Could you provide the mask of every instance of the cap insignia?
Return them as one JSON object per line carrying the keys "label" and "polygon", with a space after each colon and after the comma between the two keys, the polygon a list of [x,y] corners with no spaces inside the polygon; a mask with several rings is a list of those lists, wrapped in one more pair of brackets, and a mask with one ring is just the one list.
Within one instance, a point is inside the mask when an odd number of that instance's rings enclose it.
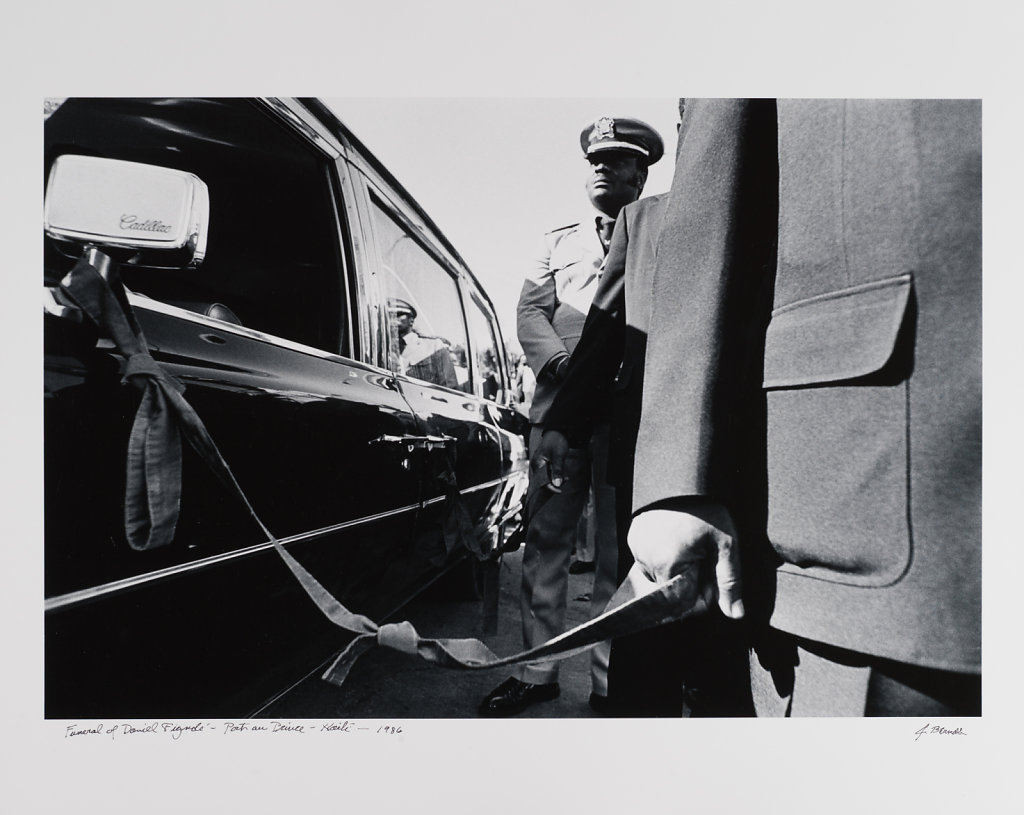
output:
{"label": "cap insignia", "polygon": [[592,134],[591,141],[599,139],[611,139],[615,138],[615,123],[613,118],[607,117],[601,117],[596,121],[594,133]]}

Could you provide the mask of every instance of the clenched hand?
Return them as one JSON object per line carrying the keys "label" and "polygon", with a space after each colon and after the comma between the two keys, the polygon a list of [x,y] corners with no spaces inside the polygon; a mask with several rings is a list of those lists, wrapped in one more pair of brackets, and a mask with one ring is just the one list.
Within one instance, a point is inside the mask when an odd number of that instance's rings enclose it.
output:
{"label": "clenched hand", "polygon": [[565,457],[569,450],[569,444],[567,438],[561,432],[548,430],[544,432],[531,461],[533,468],[542,472],[548,472],[550,479],[546,487],[554,492],[560,492],[564,477],[563,472]]}
{"label": "clenched hand", "polygon": [[688,507],[686,511],[670,509],[655,509],[640,513],[633,519],[628,537],[629,548],[647,577],[656,582],[665,582],[689,569],[697,569],[699,574],[706,574],[709,570],[700,568],[706,563],[714,564],[714,583],[701,588],[713,595],[717,594],[719,606],[727,617],[737,619],[744,616],[738,544],[735,526],[727,510],[719,504],[709,503]]}

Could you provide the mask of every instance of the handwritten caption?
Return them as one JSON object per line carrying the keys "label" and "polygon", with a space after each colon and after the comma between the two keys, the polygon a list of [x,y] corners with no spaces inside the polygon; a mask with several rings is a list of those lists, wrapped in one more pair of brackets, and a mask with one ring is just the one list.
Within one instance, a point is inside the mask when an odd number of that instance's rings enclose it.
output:
{"label": "handwritten caption", "polygon": [[176,741],[185,737],[194,737],[198,734],[224,736],[243,734],[271,735],[278,734],[300,735],[319,734],[366,734],[392,736],[403,734],[405,728],[400,724],[362,724],[350,720],[314,722],[299,722],[270,720],[262,721],[218,722],[202,721],[190,723],[156,721],[141,723],[90,724],[85,725],[69,724],[64,729],[64,739],[99,737],[115,738],[145,736],[169,738]]}
{"label": "handwritten caption", "polygon": [[952,736],[966,736],[967,734],[962,727],[951,729],[936,725],[934,726],[929,723],[915,731],[916,736],[914,741],[918,741],[922,736],[929,735]]}

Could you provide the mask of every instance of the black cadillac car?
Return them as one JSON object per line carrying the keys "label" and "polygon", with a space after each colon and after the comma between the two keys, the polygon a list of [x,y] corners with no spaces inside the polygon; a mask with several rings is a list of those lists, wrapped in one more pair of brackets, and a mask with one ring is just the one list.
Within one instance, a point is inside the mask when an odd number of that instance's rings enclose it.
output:
{"label": "black cadillac car", "polygon": [[[345,645],[347,635],[328,621],[293,577],[254,516],[331,594],[352,611],[382,622],[437,577],[454,569],[473,587],[479,564],[493,561],[516,533],[526,476],[525,452],[511,404],[507,355],[492,303],[453,247],[402,186],[321,102],[310,99],[100,99],[49,100],[44,128],[46,193],[44,218],[45,714],[48,718],[250,716]],[[147,464],[145,503],[175,495],[162,535],[133,535],[127,491],[139,482],[128,455],[141,398],[124,348],[65,291],[80,258],[92,258],[137,329],[155,366],[174,382],[220,452],[254,512],[232,493],[193,446],[182,444],[178,468]]]}

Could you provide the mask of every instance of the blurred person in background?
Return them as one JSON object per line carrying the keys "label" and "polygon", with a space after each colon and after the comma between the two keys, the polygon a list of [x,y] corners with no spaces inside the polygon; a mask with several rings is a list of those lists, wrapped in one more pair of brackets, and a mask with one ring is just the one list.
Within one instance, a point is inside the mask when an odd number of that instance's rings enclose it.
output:
{"label": "blurred person in background", "polygon": [[528,419],[536,387],[536,378],[526,361],[525,354],[521,354],[514,367],[516,373],[514,389],[516,409],[524,418]]}

